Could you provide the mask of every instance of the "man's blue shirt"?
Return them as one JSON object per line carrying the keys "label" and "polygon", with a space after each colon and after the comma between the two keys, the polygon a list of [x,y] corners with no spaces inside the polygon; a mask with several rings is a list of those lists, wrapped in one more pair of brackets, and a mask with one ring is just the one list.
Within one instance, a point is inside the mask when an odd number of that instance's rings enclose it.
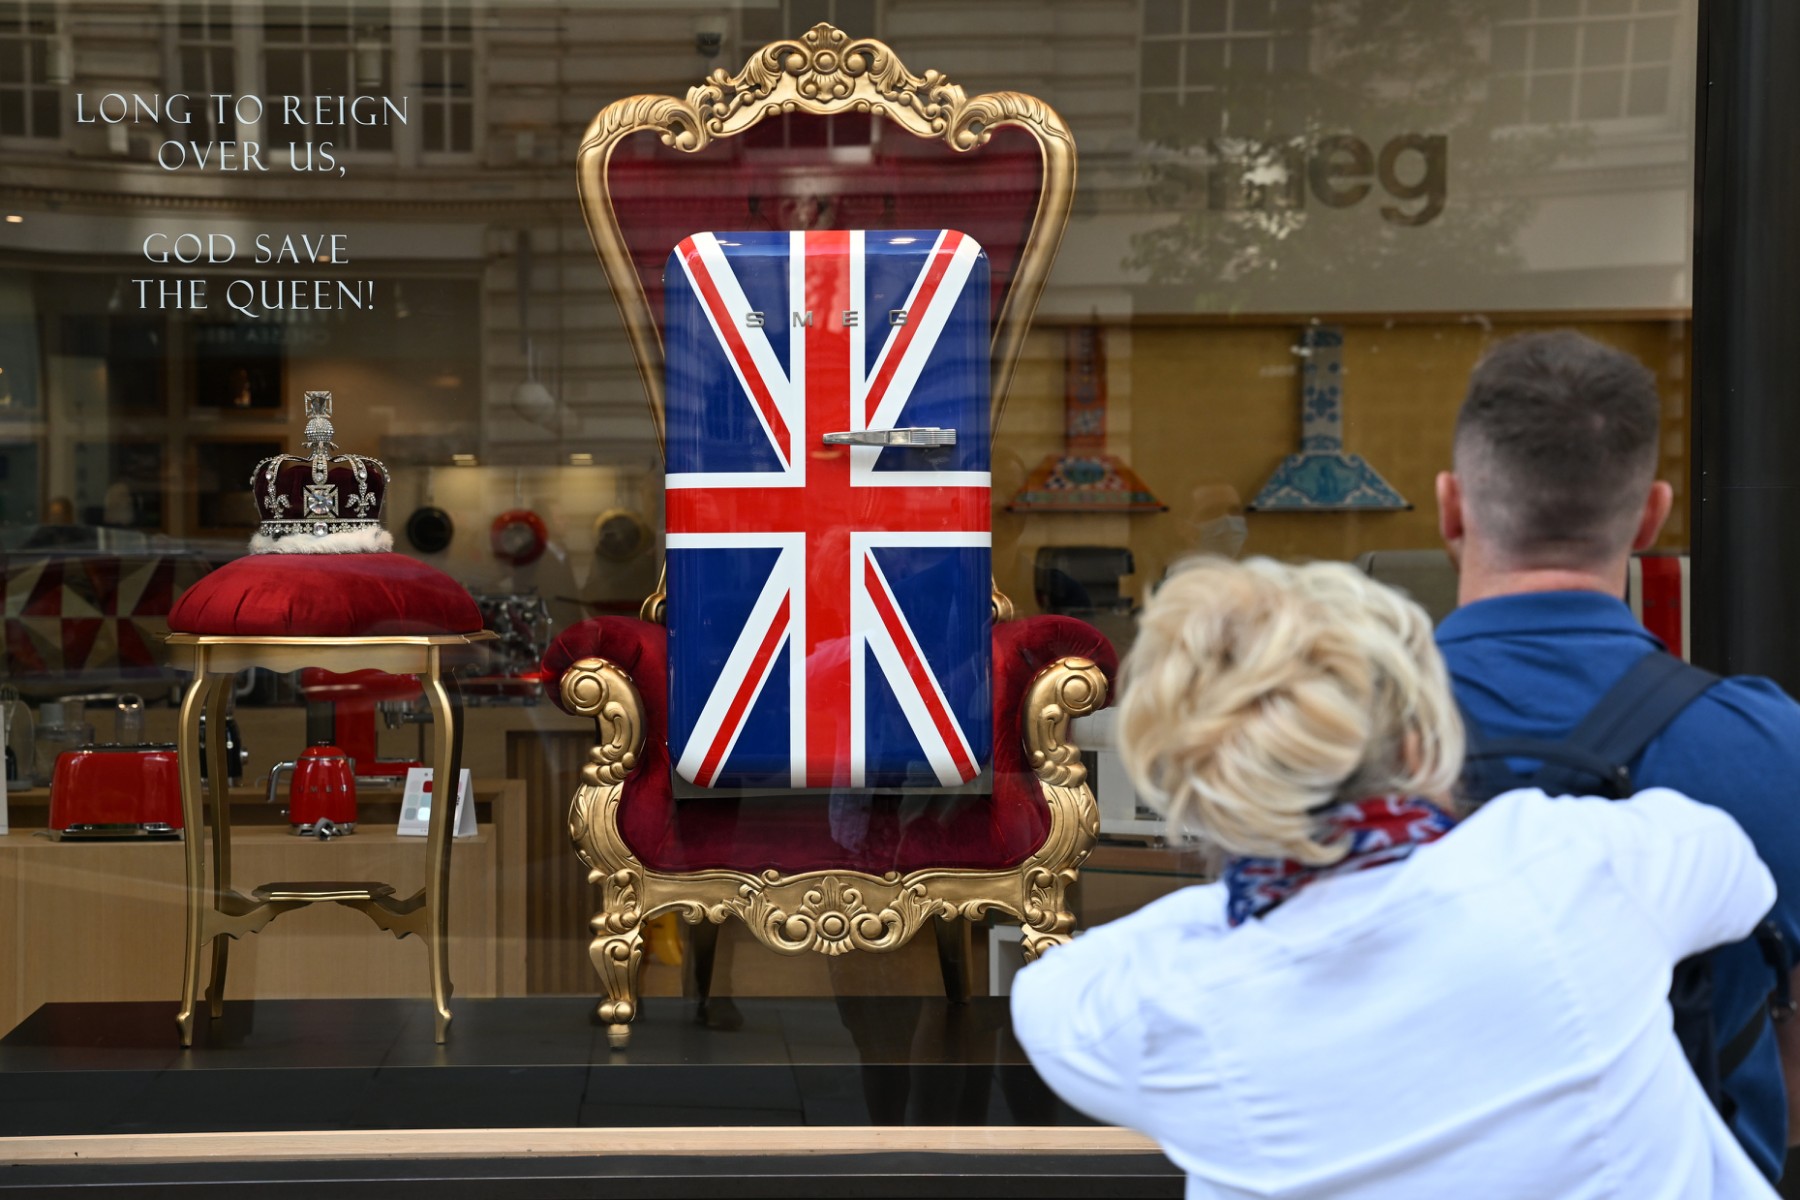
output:
{"label": "man's blue shirt", "polygon": [[[1594,592],[1562,591],[1502,596],[1465,605],[1444,620],[1436,632],[1459,702],[1488,738],[1562,739],[1639,658],[1662,647],[1615,597]],[[1683,710],[1632,766],[1635,787],[1669,787],[1728,811],[1749,835],[1777,883],[1778,898],[1771,915],[1792,947],[1800,946],[1800,707],[1769,679],[1735,676],[1720,682]],[[1760,1168],[1776,1177],[1786,1154],[1787,1108],[1777,1044],[1771,1027],[1724,1085],[1736,1106],[1732,1129]],[[1715,958],[1715,1028],[1721,1044],[1743,1028],[1766,998],[1774,980],[1753,941],[1724,948]]]}

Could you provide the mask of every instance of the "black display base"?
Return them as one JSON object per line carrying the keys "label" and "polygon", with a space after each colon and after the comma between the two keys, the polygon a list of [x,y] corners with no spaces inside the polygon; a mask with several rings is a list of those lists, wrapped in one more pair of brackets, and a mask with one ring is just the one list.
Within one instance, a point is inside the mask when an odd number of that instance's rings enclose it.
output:
{"label": "black display base", "polygon": [[[429,1004],[416,999],[230,1002],[219,1021],[199,1022],[195,1049],[176,1046],[173,1002],[46,1004],[0,1041],[0,1136],[355,1130],[701,1126],[1048,1126],[1089,1124],[1047,1091],[1012,1037],[1003,997],[954,1005],[936,998],[715,999],[702,1020],[693,1001],[649,999],[625,1050],[613,1052],[586,996],[455,1001],[450,1043],[434,1045]],[[14,1187],[255,1187],[305,1192],[330,1179],[333,1195],[450,1195],[816,1195],[923,1196],[1180,1195],[1182,1175],[1160,1155],[1027,1153],[642,1155],[583,1158],[483,1158],[474,1142],[470,1158],[426,1160],[195,1163],[16,1166],[0,1173],[0,1193]]]}
{"label": "black display base", "polygon": [[677,1157],[659,1156],[460,1158],[450,1160],[320,1159],[260,1163],[100,1164],[10,1167],[0,1173],[0,1196],[18,1200],[39,1195],[61,1197],[78,1188],[83,1197],[243,1196],[343,1200],[536,1200],[546,1197],[621,1200],[703,1197],[725,1200],[829,1197],[880,1200],[1002,1200],[1009,1198],[1180,1198],[1186,1178],[1160,1155],[1075,1155],[1038,1152],[1029,1156],[957,1153],[887,1153]]}
{"label": "black display base", "polygon": [[172,1002],[46,1004],[0,1042],[0,1136],[338,1129],[710,1125],[1047,1125],[1088,1123],[1047,1091],[1012,1037],[1003,998],[953,1005],[934,998],[755,999],[714,1001],[703,1025],[691,1000],[649,1000],[625,1051],[611,1051],[588,997],[456,1000],[449,1043],[433,1044],[430,1006],[423,1000],[310,1000],[228,1003],[220,1020],[198,1022],[195,1049],[177,1047]]}

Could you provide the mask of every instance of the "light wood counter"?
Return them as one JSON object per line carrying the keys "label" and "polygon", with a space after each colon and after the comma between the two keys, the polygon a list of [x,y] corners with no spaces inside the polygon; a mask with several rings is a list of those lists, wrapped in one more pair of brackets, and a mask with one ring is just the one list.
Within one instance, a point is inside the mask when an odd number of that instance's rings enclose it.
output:
{"label": "light wood counter", "polygon": [[[179,841],[51,842],[22,827],[21,818],[35,806],[13,805],[13,832],[0,838],[0,1031],[9,1030],[43,1002],[168,999],[174,1005],[180,989],[185,895],[182,845]],[[398,941],[349,909],[324,903],[286,914],[260,934],[241,939],[232,949],[228,999],[323,997],[423,997],[427,991],[416,938]],[[474,837],[457,839],[451,858],[451,976],[457,996],[522,995],[525,975],[524,853],[525,789],[518,781],[475,788],[490,816]],[[240,788],[234,806],[234,882],[241,892],[272,880],[367,879],[392,883],[403,896],[423,884],[426,839],[395,835],[392,815],[376,816],[386,806],[366,805],[357,834],[324,842],[290,835],[284,825],[248,825],[237,813],[262,807]]]}

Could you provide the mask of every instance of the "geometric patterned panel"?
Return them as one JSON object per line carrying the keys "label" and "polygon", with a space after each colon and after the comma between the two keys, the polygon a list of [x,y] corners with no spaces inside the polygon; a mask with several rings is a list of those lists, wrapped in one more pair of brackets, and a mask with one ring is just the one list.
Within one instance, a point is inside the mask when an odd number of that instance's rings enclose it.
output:
{"label": "geometric patterned panel", "polygon": [[26,552],[0,558],[0,609],[4,614],[5,675],[20,683],[69,677],[140,678],[168,673],[163,636],[168,632],[167,617],[177,596],[209,569],[203,560],[191,555],[129,555],[71,552],[49,555]]}

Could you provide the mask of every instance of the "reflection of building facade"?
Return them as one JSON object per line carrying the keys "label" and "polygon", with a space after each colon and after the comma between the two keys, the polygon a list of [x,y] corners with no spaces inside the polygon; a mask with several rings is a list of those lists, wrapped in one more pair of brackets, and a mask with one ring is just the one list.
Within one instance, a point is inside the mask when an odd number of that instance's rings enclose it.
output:
{"label": "reflection of building facade", "polygon": [[[627,348],[570,198],[568,165],[583,124],[603,103],[633,90],[675,92],[796,20],[823,15],[871,31],[972,88],[1000,78],[1043,95],[1072,122],[1084,159],[1076,215],[1041,312],[1048,322],[1099,313],[1108,326],[1113,447],[1169,492],[1197,469],[1249,496],[1288,447],[1294,379],[1283,347],[1293,320],[1332,313],[1573,312],[1608,321],[1677,316],[1687,304],[1693,4],[1654,0],[1621,17],[1497,2],[1487,22],[1445,17],[1409,51],[1356,44],[1355,5],[1058,3],[1052,27],[1023,35],[1001,10],[840,0],[836,5],[625,13],[552,6],[492,10],[437,3],[386,12],[319,5],[18,6],[1,37],[26,66],[5,90],[0,136],[11,166],[0,196],[25,222],[0,228],[7,265],[5,353],[31,358],[26,327],[40,328],[42,361],[8,368],[21,417],[7,423],[8,519],[28,520],[54,495],[91,516],[122,476],[136,528],[190,537],[235,528],[243,514],[201,495],[235,487],[238,461],[298,434],[291,398],[302,382],[339,390],[347,435],[416,470],[418,496],[397,496],[397,517],[430,500],[488,507],[515,493],[547,506],[580,580],[594,563],[588,526],[603,508],[651,508],[656,455]],[[1045,330],[1030,345],[996,459],[997,490],[1007,490],[1007,460],[1036,464],[1060,432],[1061,341]],[[1153,573],[1184,545],[1180,511],[1158,518],[1002,518],[998,540],[1128,543]],[[250,316],[223,306],[234,278],[369,281],[370,307]],[[1466,327],[1408,320],[1357,365],[1368,408],[1352,413],[1351,436],[1383,440],[1411,403],[1374,373],[1418,335],[1437,343]],[[143,239],[152,232],[231,235],[239,254],[230,264],[146,262]],[[406,119],[321,125],[354,112],[283,111],[283,95],[384,96],[404,104]],[[341,235],[344,263],[251,262],[258,234]],[[826,209],[837,200],[829,181],[796,172],[778,144],[761,151],[781,205]],[[1270,517],[1261,549],[1346,554],[1372,534],[1316,524],[1288,534]],[[1396,97],[1394,82],[1421,55],[1466,56],[1470,85]],[[135,281],[208,280],[205,312],[143,312]],[[851,164],[882,152],[882,131],[850,118],[833,129],[831,155]],[[1220,447],[1217,462],[1160,461],[1147,421]],[[1255,435],[1213,429],[1201,407],[1282,411]],[[168,141],[220,147],[206,169],[160,170],[157,149]],[[1401,515],[1375,537],[1383,544],[1427,544],[1428,525]],[[1213,401],[1193,374],[1202,361],[1246,372]],[[492,569],[484,545],[468,537],[448,553],[477,576]],[[1245,311],[1269,315],[1264,336],[1209,323]],[[1631,324],[1648,357],[1663,357],[1666,333]],[[128,111],[108,94],[166,98],[154,114]],[[570,454],[602,472],[563,481]],[[460,477],[447,465],[461,453],[485,468]],[[267,171],[237,169],[250,142]],[[226,111],[211,95],[253,97]]]}

